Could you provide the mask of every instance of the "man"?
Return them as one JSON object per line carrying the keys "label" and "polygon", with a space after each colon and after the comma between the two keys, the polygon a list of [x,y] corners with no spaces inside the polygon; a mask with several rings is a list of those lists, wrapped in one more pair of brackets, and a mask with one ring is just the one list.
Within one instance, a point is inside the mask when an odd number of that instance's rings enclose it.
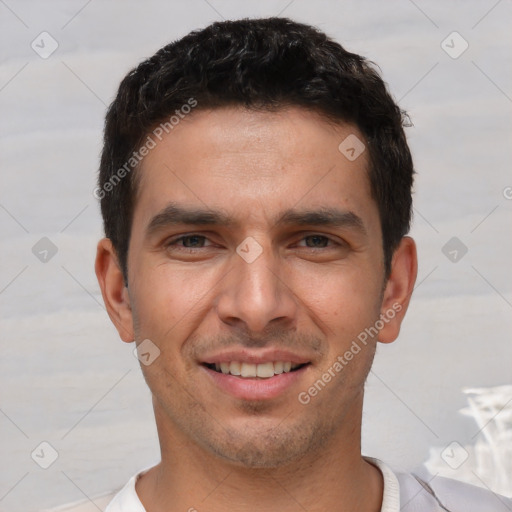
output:
{"label": "man", "polygon": [[136,342],[142,370],[151,391],[161,449],[161,463],[134,476],[107,508],[107,512],[247,511],[337,510],[375,512],[462,510],[466,512],[512,509],[507,500],[476,488],[438,478],[430,483],[408,474],[395,475],[383,462],[361,456],[361,423],[364,385],[378,343],[395,341],[409,303],[417,272],[416,246],[409,236],[413,166],[403,129],[406,116],[393,101],[379,75],[364,58],[348,52],[315,28],[280,18],[218,22],[168,45],[128,74],[108,112],[98,189],[106,235],[98,246],[96,271],[107,310],[123,341]]}

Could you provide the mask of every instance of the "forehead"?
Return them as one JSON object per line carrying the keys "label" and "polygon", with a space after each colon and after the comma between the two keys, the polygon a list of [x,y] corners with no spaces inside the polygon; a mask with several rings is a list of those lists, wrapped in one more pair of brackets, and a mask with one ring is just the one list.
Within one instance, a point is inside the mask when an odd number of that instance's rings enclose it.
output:
{"label": "forehead", "polygon": [[210,110],[198,110],[185,118],[160,140],[152,135],[155,143],[154,148],[146,155],[138,172],[138,188],[134,220],[144,224],[157,212],[170,204],[194,205],[226,212],[240,224],[244,222],[264,223],[276,218],[276,213],[297,206],[305,208],[339,208],[355,212],[370,223],[375,221],[376,207],[371,195],[368,176],[368,156],[364,146],[364,139],[355,126],[329,123],[319,115],[300,108],[291,108],[275,112],[258,112],[235,107]]}

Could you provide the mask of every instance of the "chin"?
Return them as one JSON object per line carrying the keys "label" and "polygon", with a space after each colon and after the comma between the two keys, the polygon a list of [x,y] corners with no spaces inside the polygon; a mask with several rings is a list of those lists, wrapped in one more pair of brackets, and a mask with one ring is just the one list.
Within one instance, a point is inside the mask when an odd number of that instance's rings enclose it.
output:
{"label": "chin", "polygon": [[208,449],[215,455],[239,467],[250,469],[264,468],[266,469],[282,467],[302,458],[309,453],[317,452],[325,442],[327,436],[318,434],[316,429],[304,425],[284,426],[282,422],[270,427],[266,427],[250,425],[237,429],[231,428],[224,430],[222,439],[212,440],[208,444]]}

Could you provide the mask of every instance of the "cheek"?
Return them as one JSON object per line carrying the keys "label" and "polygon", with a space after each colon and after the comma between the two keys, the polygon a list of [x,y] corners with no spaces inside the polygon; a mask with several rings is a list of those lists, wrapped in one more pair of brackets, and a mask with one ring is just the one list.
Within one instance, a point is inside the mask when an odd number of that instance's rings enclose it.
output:
{"label": "cheek", "polygon": [[195,269],[177,268],[167,264],[153,265],[146,262],[138,265],[141,270],[134,280],[132,287],[134,299],[133,313],[138,335],[150,338],[155,337],[155,343],[174,338],[180,339],[188,335],[186,331],[191,329],[190,325],[210,298],[214,288],[215,280],[209,273]]}
{"label": "cheek", "polygon": [[357,335],[359,331],[375,321],[379,314],[380,300],[380,289],[369,277],[369,273],[357,272],[347,268],[340,268],[336,270],[315,275],[311,272],[307,275],[304,271],[301,278],[304,283],[304,275],[309,276],[301,289],[300,296],[307,308],[317,316],[327,330],[326,334],[330,339],[342,340],[349,336]]}

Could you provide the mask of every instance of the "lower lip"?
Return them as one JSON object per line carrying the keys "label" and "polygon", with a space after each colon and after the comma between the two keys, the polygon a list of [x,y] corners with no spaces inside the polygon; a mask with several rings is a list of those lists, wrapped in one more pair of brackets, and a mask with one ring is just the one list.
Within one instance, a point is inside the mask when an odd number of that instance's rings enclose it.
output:
{"label": "lower lip", "polygon": [[303,375],[309,365],[305,365],[297,370],[276,375],[269,378],[246,378],[220,373],[205,366],[200,366],[209,376],[213,380],[215,384],[225,392],[239,399],[246,400],[267,400],[275,398],[291,388]]}

